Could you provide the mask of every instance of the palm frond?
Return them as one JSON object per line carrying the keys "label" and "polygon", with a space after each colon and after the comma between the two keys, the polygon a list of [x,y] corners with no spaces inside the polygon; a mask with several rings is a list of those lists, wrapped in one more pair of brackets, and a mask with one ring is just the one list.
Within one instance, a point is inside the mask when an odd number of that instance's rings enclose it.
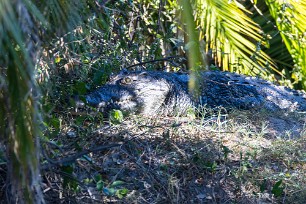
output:
{"label": "palm frond", "polygon": [[33,0],[33,1],[40,11],[40,12],[44,14],[44,17],[49,24],[48,29],[54,32],[53,34],[60,36],[64,34],[66,30],[71,30],[83,20],[87,18],[86,11],[88,10],[88,6],[84,0],[68,1],[55,0],[41,1],[37,0]]}
{"label": "palm frond", "polygon": [[295,83],[300,83],[303,88],[306,89],[306,37],[305,33],[306,29],[306,2],[301,0],[292,0],[284,1],[276,0],[278,1],[264,0],[269,8],[271,15],[275,20],[277,26],[280,32],[280,34],[287,48],[293,59],[294,65],[292,73],[292,77],[295,81]]}
{"label": "palm frond", "polygon": [[37,142],[35,139],[38,133],[38,128],[37,120],[39,116],[39,112],[37,106],[35,81],[33,77],[34,69],[35,54],[37,50],[35,43],[31,41],[30,35],[35,39],[35,34],[33,33],[34,25],[32,18],[26,5],[23,0],[18,0],[13,2],[6,0],[0,1],[0,24],[3,35],[0,36],[0,52],[4,54],[0,56],[1,78],[1,114],[3,120],[1,126],[7,126],[6,137],[9,142],[8,146],[9,158],[9,178],[11,183],[11,194],[15,196],[12,202],[17,202],[17,199],[23,199],[27,202],[39,202],[43,201],[40,187],[37,185],[39,180]]}
{"label": "palm frond", "polygon": [[[40,112],[38,105],[39,91],[34,77],[37,55],[41,50],[41,37],[46,41],[51,40],[48,37],[64,33],[66,29],[75,26],[81,19],[86,18],[86,15],[82,15],[82,9],[87,8],[84,1],[69,1],[53,0],[49,1],[21,0],[9,1],[11,0],[2,0],[0,3],[0,29],[1,33],[0,38],[0,77],[0,117],[5,120],[0,120],[0,129],[5,129],[5,139],[10,142],[7,146],[10,160],[8,164],[9,174],[9,178],[11,183],[10,192],[12,196],[11,202],[17,202],[17,200],[23,200],[27,203],[39,203],[43,202],[42,194],[39,184],[39,170],[38,166],[39,162],[38,143]],[[43,36],[38,36],[43,32]]]}
{"label": "palm frond", "polygon": [[237,1],[232,1],[230,4],[228,1],[218,0],[195,0],[195,7],[197,15],[196,18],[201,31],[201,35],[200,37],[204,39],[206,43],[206,52],[211,50],[216,63],[225,70],[234,71],[246,74],[259,75],[266,77],[271,70],[278,72],[276,65],[270,57],[262,51],[260,46],[266,44],[260,33],[262,33],[260,27],[246,14],[251,13],[244,6]]}

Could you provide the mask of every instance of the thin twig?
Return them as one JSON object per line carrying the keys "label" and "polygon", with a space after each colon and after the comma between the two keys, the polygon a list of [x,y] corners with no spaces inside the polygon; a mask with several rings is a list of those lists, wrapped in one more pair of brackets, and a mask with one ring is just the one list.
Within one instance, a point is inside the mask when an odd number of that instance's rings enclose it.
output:
{"label": "thin twig", "polygon": [[169,57],[168,57],[160,59],[151,60],[147,61],[132,65],[129,66],[124,68],[125,69],[129,70],[128,69],[130,68],[143,65],[145,64],[157,62],[164,61],[170,61],[171,59],[178,58],[184,58],[181,56],[171,56]]}
{"label": "thin twig", "polygon": [[44,170],[48,169],[54,166],[61,166],[65,164],[70,163],[83,156],[89,153],[91,153],[101,151],[107,149],[109,149],[115,147],[121,146],[123,144],[111,144],[109,145],[105,145],[96,147],[79,152],[76,154],[69,157],[64,158],[60,160],[53,160],[49,158],[46,157],[46,158],[49,163],[44,165],[43,165],[41,169]]}

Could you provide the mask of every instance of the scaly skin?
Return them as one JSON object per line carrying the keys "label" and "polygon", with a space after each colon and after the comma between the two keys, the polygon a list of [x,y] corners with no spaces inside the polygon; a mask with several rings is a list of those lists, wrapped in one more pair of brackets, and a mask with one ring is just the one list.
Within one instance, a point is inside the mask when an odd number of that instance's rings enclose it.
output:
{"label": "scaly skin", "polygon": [[99,88],[86,96],[86,101],[89,105],[97,107],[106,112],[112,109],[118,109],[128,113],[137,113],[145,115],[154,115],[158,114],[171,115],[184,115],[189,108],[200,108],[205,105],[212,108],[220,106],[227,108],[244,109],[264,109],[272,112],[282,110],[291,112],[296,111],[302,112],[306,111],[306,93],[290,89],[282,86],[278,86],[257,77],[250,77],[233,73],[216,71],[209,71],[200,73],[200,97],[193,97],[188,91],[188,86],[189,74],[170,73],[154,71],[139,71],[137,72],[123,72],[114,77],[105,85]]}

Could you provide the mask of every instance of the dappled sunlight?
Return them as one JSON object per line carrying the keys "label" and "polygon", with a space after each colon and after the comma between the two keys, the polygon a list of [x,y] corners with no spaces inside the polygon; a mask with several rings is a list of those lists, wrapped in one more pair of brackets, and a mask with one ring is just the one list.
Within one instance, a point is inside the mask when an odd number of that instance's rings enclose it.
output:
{"label": "dappled sunlight", "polygon": [[[119,146],[87,154],[85,160],[80,158],[73,168],[75,173],[74,178],[80,185],[79,193],[75,194],[76,201],[81,202],[94,199],[103,200],[103,202],[119,201],[121,200],[110,192],[126,189],[125,202],[146,202],[155,203],[175,201],[184,203],[199,202],[210,202],[223,203],[227,201],[245,202],[276,202],[277,198],[271,191],[276,182],[283,179],[281,172],[285,175],[292,175],[281,184],[286,186],[286,193],[293,192],[298,188],[292,182],[298,178],[302,178],[305,174],[299,165],[291,166],[292,171],[289,173],[282,162],[292,159],[292,154],[297,162],[304,157],[296,152],[306,145],[305,137],[292,139],[284,138],[281,131],[278,136],[270,133],[265,122],[266,113],[242,112],[223,113],[213,111],[204,118],[195,118],[190,115],[186,117],[151,117],[131,116],[125,119],[121,124],[112,125],[107,122],[101,127],[91,124],[83,123],[78,129],[87,128],[86,132],[75,130],[76,137],[69,137],[67,130],[72,130],[67,126],[78,118],[65,118],[71,122],[63,125],[63,130],[58,137],[53,139],[55,143],[63,144],[61,148],[73,150],[75,142],[82,145],[83,149],[92,149],[98,146],[106,146],[110,144],[118,144]],[[99,191],[91,189],[89,195],[89,186],[103,181],[103,196]],[[57,193],[62,188],[49,189],[46,193],[47,199]],[[55,174],[50,172],[45,175],[56,180]],[[299,185],[305,184],[306,180],[299,180]],[[114,183],[121,181],[119,186],[114,187]],[[288,148],[288,142],[296,148]],[[269,154],[273,158],[272,163],[269,159]],[[100,178],[97,180],[93,179],[85,180],[89,178]],[[63,191],[64,195],[69,191]],[[279,155],[278,151],[283,153]]]}

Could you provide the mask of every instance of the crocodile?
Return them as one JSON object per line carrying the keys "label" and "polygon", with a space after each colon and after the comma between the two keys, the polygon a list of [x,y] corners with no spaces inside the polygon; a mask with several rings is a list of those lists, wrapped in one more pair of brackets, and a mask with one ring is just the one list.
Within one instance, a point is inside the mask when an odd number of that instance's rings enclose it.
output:
{"label": "crocodile", "polygon": [[131,113],[147,115],[155,115],[159,114],[168,115],[184,115],[191,108],[199,109],[205,107],[215,108],[216,107],[222,107],[232,109],[249,109],[259,110],[264,109],[271,112],[282,110],[292,112],[306,112],[306,96],[305,92],[291,89],[283,86],[279,86],[257,77],[247,76],[229,72],[217,71],[207,71],[198,73],[197,77],[199,86],[199,94],[191,94],[188,88],[188,83],[190,79],[190,74],[172,73],[157,71],[123,71],[117,75],[112,77],[108,83],[85,96],[86,103],[99,109],[100,111],[107,112],[113,109],[118,109],[125,113]]}

